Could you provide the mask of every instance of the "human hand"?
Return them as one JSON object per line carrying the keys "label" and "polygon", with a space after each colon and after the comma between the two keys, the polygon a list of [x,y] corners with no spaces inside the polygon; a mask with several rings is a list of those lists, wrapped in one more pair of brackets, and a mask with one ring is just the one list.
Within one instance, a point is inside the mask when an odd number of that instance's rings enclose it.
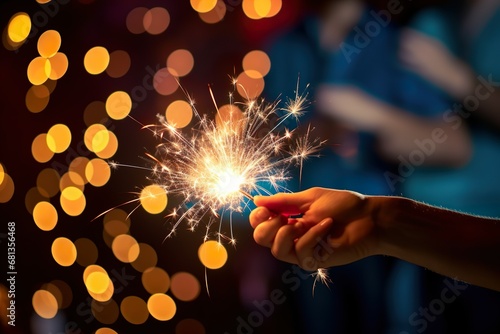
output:
{"label": "human hand", "polygon": [[399,56],[403,63],[412,70],[445,90],[450,94],[457,98],[462,98],[471,92],[473,88],[473,74],[468,66],[455,57],[445,45],[436,39],[428,36],[413,29],[406,29],[401,35],[401,40]]}
{"label": "human hand", "polygon": [[[258,208],[252,211],[249,218],[251,225],[254,229],[254,239],[260,245],[270,248],[272,253],[277,259],[298,265],[307,270],[313,271],[319,268],[323,268],[350,263],[363,258],[377,253],[377,237],[375,219],[377,208],[369,197],[350,191],[344,191],[321,188],[311,188],[297,193],[280,193],[269,197],[257,196],[254,201]],[[288,218],[301,213],[301,218]]]}
{"label": "human hand", "polygon": [[315,97],[317,106],[319,111],[359,131],[375,132],[376,133],[380,132],[390,124],[393,114],[391,106],[377,99],[356,87],[350,86],[343,86],[327,84],[318,86]]}

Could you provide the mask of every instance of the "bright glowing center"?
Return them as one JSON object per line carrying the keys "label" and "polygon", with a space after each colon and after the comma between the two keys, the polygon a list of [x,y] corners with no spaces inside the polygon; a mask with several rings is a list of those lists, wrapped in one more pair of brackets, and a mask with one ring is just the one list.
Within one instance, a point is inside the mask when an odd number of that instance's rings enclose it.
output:
{"label": "bright glowing center", "polygon": [[241,186],[244,181],[244,178],[233,170],[229,168],[227,168],[217,172],[217,181],[215,184],[216,192],[222,197],[230,196],[235,193],[239,192]]}

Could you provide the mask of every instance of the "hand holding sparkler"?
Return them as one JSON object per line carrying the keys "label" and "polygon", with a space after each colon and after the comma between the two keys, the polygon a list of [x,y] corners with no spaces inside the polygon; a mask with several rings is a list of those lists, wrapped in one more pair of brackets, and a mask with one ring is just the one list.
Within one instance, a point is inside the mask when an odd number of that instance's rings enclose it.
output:
{"label": "hand holding sparkler", "polygon": [[[372,218],[371,204],[366,197],[357,193],[319,188],[313,188],[297,193],[282,193],[267,197],[263,196],[256,196],[254,202],[259,207],[251,212],[249,219],[254,230],[254,239],[258,244],[271,248],[272,255],[283,261],[297,264],[306,270],[313,271],[322,268],[345,264],[358,260],[376,253],[376,226]],[[287,216],[301,214],[301,218],[291,218]]]}
{"label": "hand holding sparkler", "polygon": [[[290,194],[282,193],[267,197],[255,197],[255,204],[260,207],[253,210],[249,219],[254,231],[254,238],[257,243],[270,248],[274,256],[281,260],[297,264],[307,270],[313,270],[350,263],[372,255],[386,255],[401,259],[458,280],[500,291],[500,256],[498,251],[500,243],[500,220],[496,219],[469,215],[459,212],[432,206],[403,197],[389,196],[365,196],[355,192],[320,188],[312,188],[301,192]],[[294,220],[272,212],[300,212],[303,216]]]}

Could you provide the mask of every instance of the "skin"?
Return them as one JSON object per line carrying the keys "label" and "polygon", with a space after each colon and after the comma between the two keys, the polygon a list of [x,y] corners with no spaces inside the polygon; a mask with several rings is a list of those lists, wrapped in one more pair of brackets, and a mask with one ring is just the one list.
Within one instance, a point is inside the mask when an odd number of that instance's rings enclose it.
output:
{"label": "skin", "polygon": [[[258,244],[269,248],[277,259],[301,266],[305,270],[313,270],[351,263],[372,255],[383,255],[395,257],[427,268],[443,275],[472,284],[500,291],[500,220],[474,216],[431,206],[402,197],[380,196],[365,196],[355,192],[322,188],[311,188],[297,193],[282,193],[271,196],[257,196],[254,201],[258,207],[251,212],[249,219],[251,225],[254,229],[254,239]],[[300,214],[300,218],[291,218],[291,216]]]}

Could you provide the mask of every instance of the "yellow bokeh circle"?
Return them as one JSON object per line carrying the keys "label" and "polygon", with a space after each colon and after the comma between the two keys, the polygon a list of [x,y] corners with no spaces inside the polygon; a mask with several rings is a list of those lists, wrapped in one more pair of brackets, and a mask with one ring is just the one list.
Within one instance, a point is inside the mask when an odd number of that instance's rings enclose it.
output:
{"label": "yellow bokeh circle", "polygon": [[46,139],[47,143],[47,147],[54,153],[61,153],[65,151],[69,146],[71,142],[71,138],[72,138],[70,129],[66,125],[62,124],[56,124],[51,127],[47,133]]}
{"label": "yellow bokeh circle", "polygon": [[41,34],[38,40],[37,47],[39,53],[41,57],[48,58],[53,57],[59,50],[61,43],[61,37],[58,31],[54,30],[48,30]]}
{"label": "yellow bokeh circle", "polygon": [[200,13],[205,13],[210,11],[216,6],[217,2],[217,0],[190,0],[191,5],[194,10]]}
{"label": "yellow bokeh circle", "polygon": [[107,99],[105,105],[107,113],[111,118],[116,120],[120,120],[128,116],[131,110],[132,106],[132,101],[128,93],[121,91],[116,91],[111,94]]}
{"label": "yellow bokeh circle", "polygon": [[222,267],[226,263],[228,256],[227,251],[224,246],[220,243],[214,240],[208,240],[201,245],[198,250],[198,255],[200,260],[204,266],[210,269],[218,269]]}
{"label": "yellow bokeh circle", "polygon": [[109,53],[107,49],[101,46],[96,46],[87,51],[84,58],[84,66],[86,70],[89,74],[97,75],[105,71],[109,64],[110,58]]}
{"label": "yellow bokeh circle", "polygon": [[58,309],[58,303],[56,299],[52,293],[46,290],[37,290],[34,294],[32,298],[32,304],[33,308],[37,314],[41,317],[46,319],[50,319],[54,317],[57,313]]}
{"label": "yellow bokeh circle", "polygon": [[31,30],[31,20],[28,14],[24,12],[19,12],[12,16],[12,17],[8,24],[7,33],[10,40],[15,43],[20,43],[24,41],[28,37]]}
{"label": "yellow bokeh circle", "polygon": [[148,213],[155,214],[161,213],[166,207],[168,201],[166,192],[164,188],[158,185],[154,184],[155,185],[150,185],[145,187],[141,192],[140,197],[140,202],[142,206]]}
{"label": "yellow bokeh circle", "polygon": [[76,259],[77,251],[75,246],[73,242],[67,238],[63,237],[59,237],[53,241],[51,249],[52,255],[55,261],[60,265],[65,267],[70,266],[74,263]]}
{"label": "yellow bokeh circle", "polygon": [[169,295],[158,293],[153,295],[148,299],[147,306],[150,314],[156,319],[162,321],[167,321],[173,318],[176,313],[177,309],[175,302]]}
{"label": "yellow bokeh circle", "polygon": [[61,191],[60,202],[61,206],[65,213],[71,216],[77,216],[81,214],[85,208],[86,204],[86,199],[84,194],[82,190],[74,186],[70,186],[65,188]]}
{"label": "yellow bokeh circle", "polygon": [[56,210],[51,203],[45,201],[41,201],[34,207],[33,214],[33,218],[36,224],[41,230],[45,231],[49,231],[53,229],[56,225],[58,220],[58,215]]}

